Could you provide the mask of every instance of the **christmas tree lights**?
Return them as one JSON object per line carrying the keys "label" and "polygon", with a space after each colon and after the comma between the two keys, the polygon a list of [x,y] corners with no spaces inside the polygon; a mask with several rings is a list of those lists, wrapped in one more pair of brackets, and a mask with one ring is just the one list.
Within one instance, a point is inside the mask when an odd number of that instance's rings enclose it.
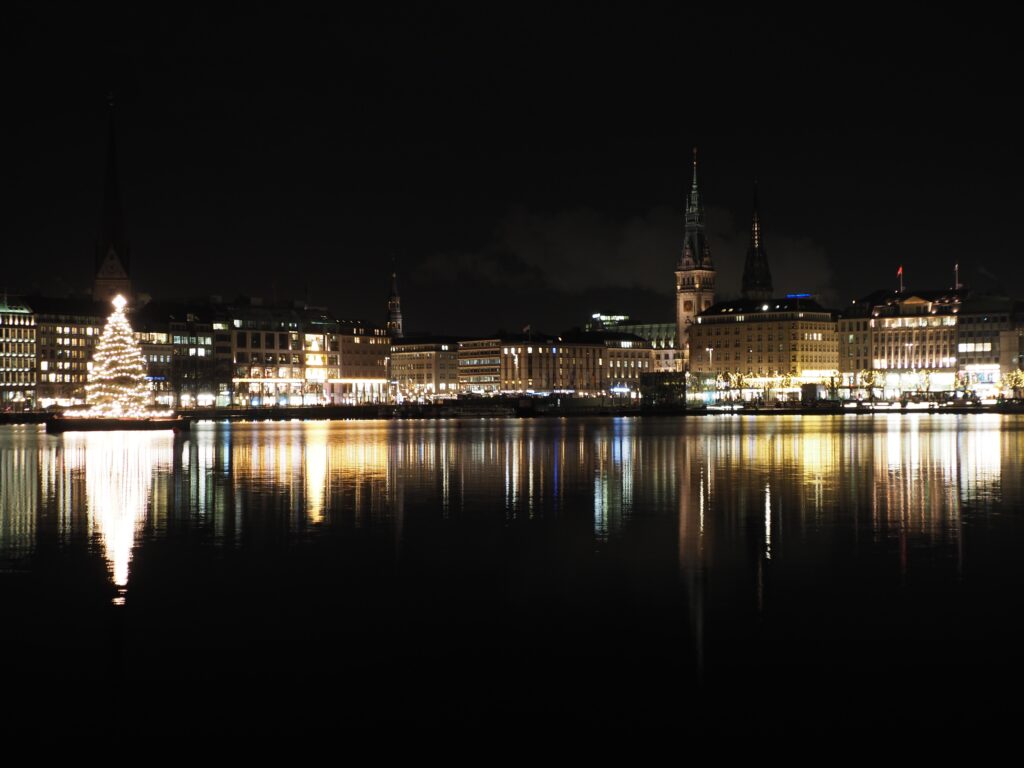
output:
{"label": "christmas tree lights", "polygon": [[147,365],[124,311],[127,301],[120,294],[113,299],[115,310],[109,317],[95,349],[86,387],[86,410],[65,412],[67,416],[90,418],[139,419],[172,417],[174,412],[151,410],[152,388],[147,376]]}

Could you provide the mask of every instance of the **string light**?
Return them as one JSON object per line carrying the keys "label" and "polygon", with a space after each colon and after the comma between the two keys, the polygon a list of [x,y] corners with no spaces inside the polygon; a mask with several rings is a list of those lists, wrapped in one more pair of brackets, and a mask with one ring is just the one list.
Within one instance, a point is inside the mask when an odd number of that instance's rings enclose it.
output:
{"label": "string light", "polygon": [[109,317],[94,351],[92,368],[89,373],[86,388],[86,409],[66,412],[69,417],[134,419],[173,417],[173,411],[151,410],[152,388],[147,376],[147,366],[140,347],[133,335],[132,329],[124,311],[127,301],[119,294],[113,300],[115,310]]}

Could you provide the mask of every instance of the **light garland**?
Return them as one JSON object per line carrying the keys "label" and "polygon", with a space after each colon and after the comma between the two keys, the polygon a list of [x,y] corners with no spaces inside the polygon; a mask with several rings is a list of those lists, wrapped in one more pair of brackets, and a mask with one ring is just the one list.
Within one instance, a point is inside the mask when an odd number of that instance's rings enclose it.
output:
{"label": "light garland", "polygon": [[115,310],[109,317],[94,351],[93,362],[86,386],[86,409],[64,412],[67,417],[134,419],[171,418],[174,414],[172,410],[151,410],[152,388],[147,376],[147,366],[140,347],[133,335],[132,329],[124,312],[127,301],[119,295],[113,299]]}

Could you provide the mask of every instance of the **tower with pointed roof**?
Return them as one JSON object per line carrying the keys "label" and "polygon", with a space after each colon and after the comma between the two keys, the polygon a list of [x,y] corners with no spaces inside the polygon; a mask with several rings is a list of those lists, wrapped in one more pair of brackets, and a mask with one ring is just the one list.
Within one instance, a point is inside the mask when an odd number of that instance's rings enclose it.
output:
{"label": "tower with pointed roof", "polygon": [[118,180],[117,169],[113,97],[109,99],[108,134],[108,143],[99,237],[97,241],[95,257],[95,275],[93,287],[93,298],[98,301],[109,301],[119,294],[131,300],[133,292],[130,277],[130,254],[125,234]]}
{"label": "tower with pointed roof", "polygon": [[388,300],[388,307],[386,327],[389,336],[393,339],[401,339],[403,336],[403,323],[400,302],[400,298],[397,285],[397,273],[393,271],[391,276],[392,280],[391,285],[391,291]]}
{"label": "tower with pointed roof", "polygon": [[754,186],[753,209],[751,232],[751,240],[747,252],[742,281],[742,292],[744,299],[765,300],[772,298],[773,292],[772,280],[762,237],[759,216],[757,186],[756,180]]}
{"label": "tower with pointed roof", "polygon": [[689,358],[688,329],[699,314],[715,303],[715,271],[705,233],[703,208],[697,182],[697,151],[694,147],[692,181],[686,204],[684,244],[675,270],[676,282],[677,347],[684,350],[684,367],[688,365]]}

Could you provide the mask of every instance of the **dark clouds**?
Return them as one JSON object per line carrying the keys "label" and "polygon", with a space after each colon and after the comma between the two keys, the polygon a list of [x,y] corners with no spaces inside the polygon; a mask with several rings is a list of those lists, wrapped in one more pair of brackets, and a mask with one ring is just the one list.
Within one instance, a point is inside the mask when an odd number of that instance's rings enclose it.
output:
{"label": "dark clouds", "polygon": [[[591,311],[626,312],[639,319],[674,321],[674,269],[682,241],[684,222],[682,213],[666,205],[654,208],[645,214],[620,219],[581,207],[545,215],[517,207],[501,219],[491,242],[476,252],[437,253],[424,260],[413,276],[416,282],[443,292],[446,284],[472,284],[490,294],[495,305],[506,304],[511,293],[524,290],[545,291],[551,298],[540,314],[553,331],[582,323]],[[824,247],[805,237],[763,229],[776,293],[811,292],[827,305],[836,299],[828,255]],[[738,296],[750,227],[725,208],[711,207],[706,210],[707,231],[717,273],[719,298],[726,299]],[[535,312],[532,307],[521,311],[525,323]]]}

